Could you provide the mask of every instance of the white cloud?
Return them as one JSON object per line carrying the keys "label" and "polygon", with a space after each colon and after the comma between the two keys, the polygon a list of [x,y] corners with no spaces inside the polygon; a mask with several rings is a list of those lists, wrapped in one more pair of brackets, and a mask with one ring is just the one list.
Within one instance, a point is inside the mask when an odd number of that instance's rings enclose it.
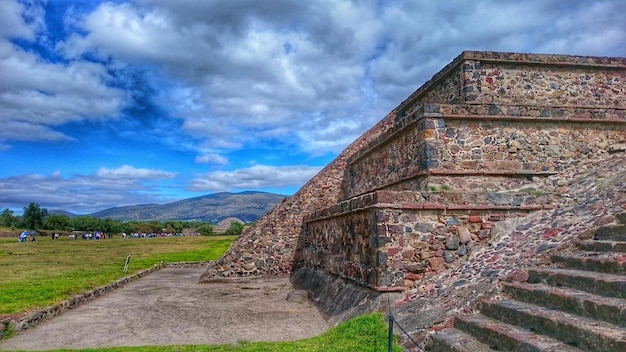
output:
{"label": "white cloud", "polygon": [[164,203],[179,200],[158,196],[159,186],[157,180],[174,178],[175,174],[163,171],[137,168],[125,165],[115,169],[101,168],[95,175],[73,175],[69,177],[63,177],[60,171],[55,171],[49,175],[31,174],[4,178],[0,178],[0,206],[27,205],[34,202],[48,209],[60,209],[82,213],[91,213],[112,207],[160,202]]}
{"label": "white cloud", "polygon": [[213,164],[224,165],[228,164],[228,160],[222,156],[218,154],[202,154],[204,155],[200,155],[195,158],[196,163],[209,163]]}
{"label": "white cloud", "polygon": [[[132,3],[105,2],[92,12],[71,21],[85,32],[73,35],[57,47],[67,56],[78,59],[85,53],[93,53],[123,65],[153,65],[156,69],[149,73],[154,76],[164,75],[173,85],[160,87],[158,102],[184,121],[182,131],[200,139],[204,145],[216,148],[236,149],[255,139],[281,135],[299,141],[302,150],[338,151],[371,126],[460,52],[467,49],[482,50],[561,52],[584,54],[610,51],[616,54],[624,53],[625,20],[619,15],[626,7],[621,1],[598,1],[588,7],[584,3],[549,0],[519,2],[467,1],[413,1],[381,2],[322,1],[314,3],[285,1],[240,1],[236,2],[143,0]],[[343,138],[338,139],[333,131],[343,131]],[[608,15],[607,22],[595,20]]]}
{"label": "white cloud", "polygon": [[546,34],[538,44],[538,50],[545,52],[551,52],[569,54],[577,54],[607,56],[626,56],[626,20],[623,15],[626,10],[626,2],[615,0],[605,0],[583,4],[576,7],[564,6],[560,9],[559,16],[553,20],[549,28],[550,32]]}
{"label": "white cloud", "polygon": [[4,122],[0,131],[0,140],[4,139],[9,140],[34,141],[32,140],[45,141],[56,141],[73,140],[72,138],[54,130],[46,126],[34,124],[28,122],[14,121],[0,116],[0,121]]}
{"label": "white cloud", "polygon": [[[24,1],[20,4],[16,1],[4,1],[2,5],[2,11],[0,11],[0,36],[8,38],[22,38],[31,40],[35,38],[36,33],[41,31],[45,28],[44,19],[44,12],[42,7],[37,5],[37,1]],[[26,6],[21,5],[27,4]]]}
{"label": "white cloud", "polygon": [[208,191],[215,192],[232,190],[236,189],[241,190],[269,188],[281,188],[293,186],[299,186],[305,183],[322,169],[318,167],[303,166],[285,166],[279,167],[263,165],[255,165],[249,168],[245,168],[232,171],[218,171],[208,173],[191,181],[188,188],[193,191]]}
{"label": "white cloud", "polygon": [[141,168],[136,168],[132,166],[128,165],[123,165],[117,168],[111,169],[104,167],[100,168],[95,176],[102,178],[127,179],[168,179],[173,178],[176,174],[174,173],[160,170]]}
{"label": "white cloud", "polygon": [[[363,96],[359,85],[364,73],[359,62],[369,55],[376,38],[376,33],[382,24],[375,19],[375,9],[371,6],[359,6],[345,2],[324,2],[317,6],[276,1],[261,6],[256,2],[242,2],[236,6],[213,2],[191,3],[149,2],[145,6],[105,3],[83,20],[82,27],[88,32],[86,36],[75,35],[60,46],[66,54],[75,57],[89,51],[129,63],[156,63],[181,83],[180,91],[200,89],[201,95],[188,95],[174,105],[185,107],[177,111],[184,120],[183,130],[206,138],[208,143],[233,148],[252,137],[249,132],[278,131],[286,124],[293,124],[293,131],[304,127],[300,116],[359,104]],[[228,144],[222,139],[224,135],[235,135]]]}
{"label": "white cloud", "polygon": [[0,102],[2,106],[0,118],[7,120],[27,121],[36,125],[49,126],[54,126],[73,121],[85,119],[98,119],[116,114],[124,104],[125,95],[122,91],[105,86],[111,78],[102,65],[85,62],[73,62],[66,65],[41,62],[34,54],[20,50],[7,43],[1,43],[0,48],[5,49],[7,54],[0,59],[0,79],[3,83],[0,92]]}
{"label": "white cloud", "polygon": [[54,63],[41,58],[34,50],[27,51],[13,44],[10,40],[15,39],[34,41],[45,27],[43,23],[43,8],[35,2],[23,6],[15,1],[2,2],[0,26],[0,123],[3,127],[0,131],[0,140],[45,141],[72,140],[72,136],[66,136],[55,128],[70,122],[101,119],[116,117],[118,112],[127,104],[125,92],[110,87],[106,84],[113,79],[103,65],[82,61],[74,61],[66,63]]}

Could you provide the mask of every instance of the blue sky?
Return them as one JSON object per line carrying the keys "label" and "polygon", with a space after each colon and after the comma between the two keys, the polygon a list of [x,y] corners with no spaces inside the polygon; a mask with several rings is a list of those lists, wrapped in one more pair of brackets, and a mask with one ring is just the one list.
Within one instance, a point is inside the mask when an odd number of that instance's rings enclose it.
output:
{"label": "blue sky", "polygon": [[626,57],[626,1],[498,0],[315,1],[257,0],[226,1],[196,0],[77,1],[61,0],[0,0],[0,209],[10,208],[18,213],[32,201],[48,209],[61,209],[83,214],[118,206],[168,202],[224,191],[238,192],[250,189],[292,195],[361,133],[365,132],[463,50],[480,50]]}

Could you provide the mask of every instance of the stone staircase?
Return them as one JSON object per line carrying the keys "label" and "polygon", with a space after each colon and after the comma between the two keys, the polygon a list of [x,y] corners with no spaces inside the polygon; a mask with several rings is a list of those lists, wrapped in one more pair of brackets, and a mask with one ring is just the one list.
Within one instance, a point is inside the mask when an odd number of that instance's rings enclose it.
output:
{"label": "stone staircase", "polygon": [[626,212],[618,216],[619,225],[600,227],[591,239],[578,241],[577,246],[579,251],[569,254],[552,254],[552,268],[530,269],[528,281],[523,283],[503,283],[503,294],[509,298],[499,300],[483,300],[480,305],[480,313],[469,315],[459,315],[455,317],[454,328],[446,328],[434,334],[428,350],[438,352],[446,351],[469,352],[492,351],[577,351],[626,352]]}

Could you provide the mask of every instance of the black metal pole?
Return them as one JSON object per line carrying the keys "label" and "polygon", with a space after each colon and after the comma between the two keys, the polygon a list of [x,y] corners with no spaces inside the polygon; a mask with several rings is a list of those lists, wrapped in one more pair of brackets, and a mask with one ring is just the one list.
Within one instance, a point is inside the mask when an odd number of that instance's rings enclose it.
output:
{"label": "black metal pole", "polygon": [[393,327],[394,321],[391,312],[389,312],[388,319],[389,323],[389,327],[388,344],[388,352],[392,352],[393,348]]}

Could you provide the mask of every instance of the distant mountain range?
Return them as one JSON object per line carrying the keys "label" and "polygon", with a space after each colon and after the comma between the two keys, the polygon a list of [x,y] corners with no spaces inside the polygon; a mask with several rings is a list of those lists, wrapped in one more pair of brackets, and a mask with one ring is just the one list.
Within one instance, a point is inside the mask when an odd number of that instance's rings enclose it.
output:
{"label": "distant mountain range", "polygon": [[[157,221],[176,220],[192,221],[190,220],[207,221],[215,224],[232,216],[245,222],[251,222],[255,221],[288,196],[271,193],[247,191],[239,193],[233,193],[225,192],[187,199],[162,205],[156,204],[146,204],[111,208],[87,215],[99,218],[108,218],[125,221],[132,220],[141,221],[159,220]],[[61,214],[71,216],[77,215],[61,210],[50,210],[49,214]]]}

